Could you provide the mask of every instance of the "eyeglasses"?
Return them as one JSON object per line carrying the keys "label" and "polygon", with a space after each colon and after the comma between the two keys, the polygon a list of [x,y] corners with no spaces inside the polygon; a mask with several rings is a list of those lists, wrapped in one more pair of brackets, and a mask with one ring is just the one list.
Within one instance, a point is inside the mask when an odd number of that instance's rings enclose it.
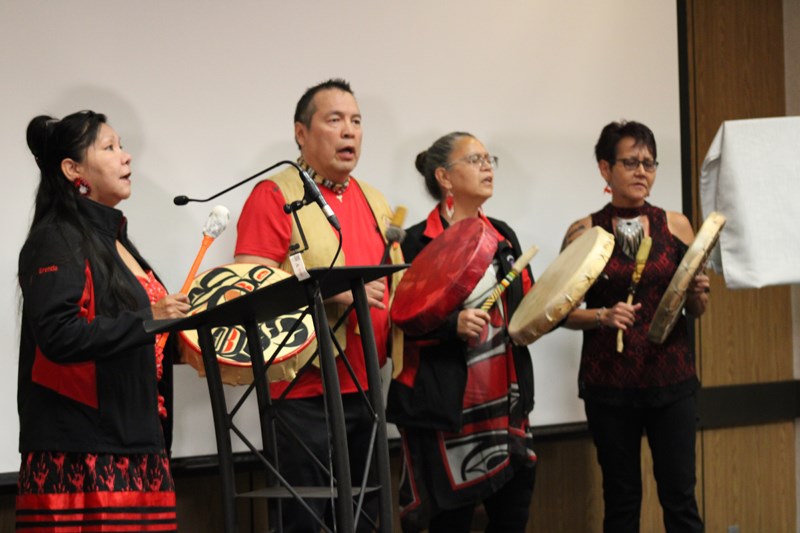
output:
{"label": "eyeglasses", "polygon": [[444,166],[447,170],[457,163],[464,162],[476,167],[482,168],[485,164],[489,166],[493,169],[497,169],[499,161],[498,157],[487,154],[480,154],[474,153],[456,160]]}
{"label": "eyeglasses", "polygon": [[631,171],[638,169],[639,165],[643,165],[642,166],[646,172],[654,172],[660,163],[651,159],[645,159],[641,160],[636,158],[624,158],[624,159],[617,160],[622,163],[622,164],[626,170]]}

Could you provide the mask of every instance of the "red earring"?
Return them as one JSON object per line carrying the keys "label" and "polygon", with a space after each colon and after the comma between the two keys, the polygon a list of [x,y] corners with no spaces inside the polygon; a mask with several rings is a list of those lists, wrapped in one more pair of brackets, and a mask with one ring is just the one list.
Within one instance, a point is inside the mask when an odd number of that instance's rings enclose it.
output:
{"label": "red earring", "polygon": [[612,192],[610,185],[607,184],[602,191],[606,194],[611,194]]}
{"label": "red earring", "polygon": [[87,196],[91,192],[91,188],[88,182],[84,181],[82,178],[78,177],[73,181],[73,185],[81,196]]}
{"label": "red earring", "polygon": [[448,191],[445,201],[445,209],[446,215],[449,221],[452,221],[454,214],[454,197],[450,191]]}

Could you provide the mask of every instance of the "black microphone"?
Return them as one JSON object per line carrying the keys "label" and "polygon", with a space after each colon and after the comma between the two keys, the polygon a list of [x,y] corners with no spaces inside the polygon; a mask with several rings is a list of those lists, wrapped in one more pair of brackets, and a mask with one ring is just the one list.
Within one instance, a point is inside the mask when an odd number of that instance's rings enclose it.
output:
{"label": "black microphone", "polygon": [[205,199],[196,199],[181,195],[173,198],[173,203],[178,206],[182,206],[192,202],[204,203],[216,198],[260,176],[282,165],[292,165],[299,173],[304,186],[304,198],[302,203],[305,205],[312,201],[316,202],[330,223],[337,231],[341,231],[340,223],[330,207],[322,196],[314,181],[308,175],[296,162],[285,160],[277,163]]}
{"label": "black microphone", "polygon": [[341,226],[336,216],[322,195],[313,179],[301,168],[297,167],[304,185],[305,197],[308,201],[312,201],[316,202],[330,223],[337,231],[341,231]]}

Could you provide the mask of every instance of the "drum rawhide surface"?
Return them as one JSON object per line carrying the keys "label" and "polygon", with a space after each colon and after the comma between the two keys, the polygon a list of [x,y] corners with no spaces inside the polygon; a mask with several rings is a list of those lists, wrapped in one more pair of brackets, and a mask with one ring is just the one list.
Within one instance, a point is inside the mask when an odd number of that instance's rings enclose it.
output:
{"label": "drum rawhide surface", "polygon": [[[262,265],[241,263],[220,266],[198,275],[193,281],[187,293],[191,304],[190,316],[211,308],[237,297],[292,276],[283,270]],[[306,315],[288,339],[287,336],[302,313],[301,309],[272,320],[259,324],[261,341],[265,361],[272,357],[274,350],[286,339],[284,346],[276,356],[267,372],[270,381],[291,380],[317,349],[311,314]],[[244,327],[220,327],[211,330],[223,383],[231,385],[243,385],[253,382],[252,365]],[[195,368],[202,377],[205,373],[196,330],[181,331],[183,341],[181,349],[183,361]]]}
{"label": "drum rawhide surface", "polygon": [[562,320],[576,307],[604,269],[612,254],[614,246],[614,236],[599,226],[594,226],[573,241],[547,268],[523,299],[512,317],[508,328],[509,334],[515,343],[519,345],[531,344],[549,331]]}
{"label": "drum rawhide surface", "polygon": [[672,331],[682,311],[686,301],[688,288],[693,279],[704,267],[707,259],[717,242],[726,221],[725,216],[717,212],[712,212],[705,220],[691,245],[686,252],[658,306],[652,320],[648,334],[648,340],[657,344],[663,343]]}
{"label": "drum rawhide surface", "polygon": [[419,336],[430,332],[442,325],[450,314],[461,306],[483,276],[492,261],[498,245],[497,237],[493,230],[479,218],[468,218],[451,226],[429,243],[415,258],[398,285],[391,310],[391,320],[406,333],[413,336]]}

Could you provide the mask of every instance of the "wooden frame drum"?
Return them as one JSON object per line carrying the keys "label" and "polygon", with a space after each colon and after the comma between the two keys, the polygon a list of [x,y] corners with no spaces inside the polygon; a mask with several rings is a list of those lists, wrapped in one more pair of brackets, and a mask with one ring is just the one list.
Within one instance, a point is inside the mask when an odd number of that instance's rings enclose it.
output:
{"label": "wooden frame drum", "polygon": [[614,236],[599,226],[594,226],[577,238],[552,262],[523,299],[509,322],[509,334],[515,343],[519,345],[531,344],[552,329],[572,311],[582,300],[585,294],[602,272],[610,258],[614,247]]}
{"label": "wooden frame drum", "polygon": [[[309,313],[295,326],[304,309],[259,324],[262,350],[266,361],[272,357],[274,350],[284,342],[283,347],[275,357],[267,372],[269,381],[293,380],[298,370],[307,363],[316,351],[316,340],[312,317]],[[221,304],[244,294],[292,276],[280,269],[258,264],[247,264],[241,263],[220,266],[198,275],[193,281],[188,292],[191,306],[190,316]],[[253,381],[252,365],[244,327],[220,327],[211,330],[223,383],[234,385],[246,385]],[[181,359],[196,369],[201,376],[206,375],[196,330],[181,331]]]}
{"label": "wooden frame drum", "polygon": [[670,334],[676,323],[686,302],[688,286],[696,275],[704,268],[708,256],[716,244],[726,221],[725,217],[717,212],[712,212],[704,222],[691,245],[685,254],[658,306],[652,320],[648,334],[648,340],[657,344],[662,344]]}

